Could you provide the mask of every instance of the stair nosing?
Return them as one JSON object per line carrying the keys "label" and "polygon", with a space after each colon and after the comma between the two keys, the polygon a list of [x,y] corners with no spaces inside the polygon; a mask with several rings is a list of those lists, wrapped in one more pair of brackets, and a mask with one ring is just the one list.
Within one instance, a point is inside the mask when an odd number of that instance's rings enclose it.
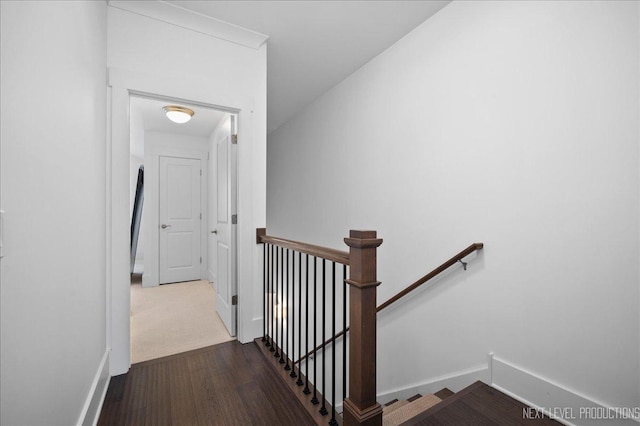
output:
{"label": "stair nosing", "polygon": [[443,400],[437,404],[424,411],[400,424],[399,426],[411,426],[417,424],[418,421],[423,420],[429,416],[457,401],[464,396],[474,391],[479,387],[483,387],[484,383],[480,381],[476,381],[475,383]]}
{"label": "stair nosing", "polygon": [[[397,410],[390,411],[386,417],[383,412],[383,426],[385,423],[385,419],[388,426],[391,423],[389,418],[393,419],[396,417],[400,417],[391,424],[396,425],[400,425],[412,419],[425,411],[430,409],[442,402],[442,399],[433,394],[429,394],[425,396],[421,396],[414,400],[405,404]],[[415,408],[423,404],[431,404],[427,408],[423,408],[417,413],[411,413]],[[400,409],[404,413],[398,414]],[[402,414],[407,413],[409,414]]]}

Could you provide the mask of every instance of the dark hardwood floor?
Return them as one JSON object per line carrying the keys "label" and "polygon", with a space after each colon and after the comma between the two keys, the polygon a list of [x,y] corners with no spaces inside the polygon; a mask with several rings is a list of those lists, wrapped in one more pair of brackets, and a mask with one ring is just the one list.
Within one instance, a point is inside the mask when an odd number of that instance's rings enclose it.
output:
{"label": "dark hardwood floor", "polygon": [[280,379],[268,365],[253,342],[242,346],[237,340],[218,345],[133,365],[128,373],[111,379],[98,424],[99,426],[126,425],[178,425],[182,426],[231,425],[310,425],[315,424],[287,388],[281,385]]}

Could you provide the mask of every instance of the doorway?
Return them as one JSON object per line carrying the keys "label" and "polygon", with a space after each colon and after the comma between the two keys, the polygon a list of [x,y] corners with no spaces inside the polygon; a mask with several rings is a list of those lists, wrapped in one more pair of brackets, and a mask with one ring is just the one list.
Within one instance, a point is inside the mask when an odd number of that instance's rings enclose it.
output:
{"label": "doorway", "polygon": [[[227,341],[233,338],[221,320],[217,291],[220,287],[216,251],[218,244],[217,224],[219,180],[222,174],[217,171],[217,146],[220,140],[230,136],[235,114],[199,104],[193,105],[185,101],[178,103],[192,109],[195,113],[191,121],[185,124],[177,124],[168,120],[162,109],[166,105],[177,104],[178,100],[136,95],[130,95],[130,125],[131,171],[142,165],[144,169],[145,198],[142,210],[141,233],[135,260],[130,299],[131,313],[130,325],[132,362],[142,361]],[[236,254],[235,241],[230,241],[229,256],[235,261]],[[236,181],[229,176],[233,169],[227,168],[223,181]],[[229,188],[229,200],[235,200],[236,188]],[[223,315],[228,316],[226,306]]]}

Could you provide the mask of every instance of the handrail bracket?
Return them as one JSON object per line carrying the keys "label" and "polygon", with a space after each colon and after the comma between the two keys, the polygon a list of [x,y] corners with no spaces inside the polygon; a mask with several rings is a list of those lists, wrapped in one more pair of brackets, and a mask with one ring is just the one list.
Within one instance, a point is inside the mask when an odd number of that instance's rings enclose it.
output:
{"label": "handrail bracket", "polygon": [[467,267],[468,263],[463,261],[461,260],[463,259],[458,259],[458,263],[459,261],[462,265],[465,272],[467,269]]}

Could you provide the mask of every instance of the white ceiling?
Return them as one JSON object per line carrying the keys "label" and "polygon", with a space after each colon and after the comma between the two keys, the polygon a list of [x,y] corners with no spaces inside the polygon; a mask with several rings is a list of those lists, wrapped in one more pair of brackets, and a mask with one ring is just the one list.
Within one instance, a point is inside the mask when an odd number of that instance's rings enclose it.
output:
{"label": "white ceiling", "polygon": [[170,4],[269,36],[267,56],[267,90],[268,132],[272,131],[292,117],[298,111],[386,49],[449,3],[451,0],[441,1],[268,1],[213,1],[171,0]]}
{"label": "white ceiling", "polygon": [[[227,114],[228,113],[208,108],[181,103],[177,104],[173,102],[150,99],[134,96],[130,97],[131,121],[135,120],[138,126],[141,121],[141,126],[144,131],[152,131],[193,136],[206,137],[208,138]],[[175,105],[186,106],[194,111],[194,115],[189,122],[182,124],[178,124],[171,121],[166,117],[162,107],[168,105]],[[142,157],[143,145],[137,146],[132,141],[132,155]]]}

